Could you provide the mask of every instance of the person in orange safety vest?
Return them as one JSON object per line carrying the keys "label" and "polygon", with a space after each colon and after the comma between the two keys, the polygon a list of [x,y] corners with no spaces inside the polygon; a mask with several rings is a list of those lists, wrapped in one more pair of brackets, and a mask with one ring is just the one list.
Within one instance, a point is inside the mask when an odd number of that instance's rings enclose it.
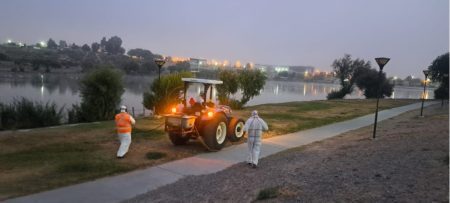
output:
{"label": "person in orange safety vest", "polygon": [[115,119],[117,134],[121,144],[117,152],[117,158],[123,158],[128,151],[129,147],[131,143],[131,135],[132,127],[135,123],[134,119],[131,115],[127,113],[127,107],[123,105],[120,108],[121,113],[117,114],[116,113]]}

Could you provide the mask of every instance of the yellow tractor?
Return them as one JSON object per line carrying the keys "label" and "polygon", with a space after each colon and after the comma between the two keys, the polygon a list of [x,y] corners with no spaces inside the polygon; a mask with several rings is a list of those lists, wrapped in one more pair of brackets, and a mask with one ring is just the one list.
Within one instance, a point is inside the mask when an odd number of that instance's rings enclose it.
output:
{"label": "yellow tractor", "polygon": [[181,102],[178,106],[171,108],[171,114],[164,115],[165,119],[165,129],[171,141],[175,145],[184,145],[191,139],[199,139],[209,151],[217,151],[223,148],[227,139],[233,142],[239,141],[244,135],[243,129],[244,127],[244,120],[239,118],[233,117],[231,108],[227,106],[218,104],[216,97],[216,86],[224,82],[217,80],[202,79],[196,78],[182,78],[184,85],[184,90],[181,95]]}

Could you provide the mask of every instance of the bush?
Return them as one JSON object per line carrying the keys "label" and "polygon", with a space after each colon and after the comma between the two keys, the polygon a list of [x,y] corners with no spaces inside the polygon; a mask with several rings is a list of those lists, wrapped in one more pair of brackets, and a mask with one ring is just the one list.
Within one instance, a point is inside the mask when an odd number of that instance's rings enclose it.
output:
{"label": "bush", "polygon": [[146,155],[147,159],[151,160],[155,160],[163,158],[167,156],[165,153],[159,152],[148,152]]}
{"label": "bush", "polygon": [[239,100],[229,99],[227,104],[230,108],[235,109],[242,109],[243,107],[243,105]]}
{"label": "bush", "polygon": [[67,113],[69,113],[69,119],[73,122],[77,120],[80,122],[86,122],[104,120],[109,120],[113,118],[121,101],[121,97],[124,91],[121,75],[118,71],[113,70],[110,66],[100,66],[93,71],[87,74],[81,81],[81,86],[80,90],[82,99],[81,106],[73,106],[73,109]]}
{"label": "bush", "polygon": [[342,89],[338,90],[334,90],[330,92],[327,96],[328,101],[329,100],[334,99],[343,99],[347,93]]}
{"label": "bush", "polygon": [[386,77],[385,73],[384,73],[380,75],[378,71],[374,69],[369,69],[365,71],[356,79],[356,83],[359,89],[363,90],[366,98],[377,98],[377,93],[379,88],[380,90],[379,94],[380,98],[389,97],[392,95],[393,89],[393,85],[390,84],[386,78]]}
{"label": "bush", "polygon": [[436,89],[434,91],[434,95],[435,99],[449,99],[449,90],[448,86],[441,85]]}
{"label": "bush", "polygon": [[264,200],[278,197],[280,193],[279,191],[279,187],[272,187],[261,190],[258,194],[257,199],[258,200]]}
{"label": "bush", "polygon": [[259,95],[265,84],[265,82],[267,78],[267,76],[259,70],[250,70],[246,69],[242,71],[238,72],[239,78],[238,77],[240,89],[242,90],[242,98],[240,102],[243,107],[248,101],[254,97]]}
{"label": "bush", "polygon": [[230,95],[236,93],[239,87],[238,75],[236,71],[228,70],[223,70],[219,72],[219,79],[224,83],[216,86],[217,88],[218,98],[221,104],[229,105],[230,101],[229,100]]}
{"label": "bush", "polygon": [[1,129],[11,129],[32,128],[59,125],[61,124],[63,108],[58,109],[55,103],[46,103],[45,105],[41,103],[31,101],[25,98],[18,100],[14,100],[12,104],[8,105],[0,104]]}
{"label": "bush", "polygon": [[179,102],[179,91],[183,90],[184,84],[180,78],[189,77],[193,75],[189,72],[180,72],[182,73],[177,73],[161,76],[161,80],[154,80],[150,87],[150,91],[144,92],[143,97],[143,104],[146,108],[151,110],[155,107],[155,113],[158,114],[164,113],[166,108],[167,110],[170,105],[173,105]]}

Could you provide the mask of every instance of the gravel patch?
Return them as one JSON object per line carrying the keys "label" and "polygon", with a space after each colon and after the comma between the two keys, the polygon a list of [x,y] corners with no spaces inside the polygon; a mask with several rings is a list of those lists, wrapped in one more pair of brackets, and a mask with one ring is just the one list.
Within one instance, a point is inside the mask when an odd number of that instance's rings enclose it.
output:
{"label": "gravel patch", "polygon": [[251,202],[256,200],[260,192],[269,189],[276,188],[274,197],[262,200],[268,202],[419,202],[448,202],[449,187],[448,183],[449,177],[449,131],[448,106],[443,109],[438,104],[424,109],[425,118],[418,117],[419,111],[412,111],[378,123],[377,139],[371,140],[373,126],[367,127],[348,132],[335,137],[278,153],[260,160],[258,169],[252,169],[243,163],[237,164],[217,173],[206,175],[186,177],[172,184],[167,185],[134,198],[126,202]]}

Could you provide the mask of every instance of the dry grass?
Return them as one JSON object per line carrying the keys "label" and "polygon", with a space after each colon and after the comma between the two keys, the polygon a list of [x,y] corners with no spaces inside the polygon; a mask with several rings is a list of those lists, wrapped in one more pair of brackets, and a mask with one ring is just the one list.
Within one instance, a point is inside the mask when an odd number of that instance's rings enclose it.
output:
{"label": "dry grass", "polygon": [[[145,119],[138,119],[132,135],[133,141],[126,159],[116,159],[115,154],[119,144],[115,134],[113,121],[109,121],[52,128],[35,129],[28,131],[8,131],[0,132],[0,200],[41,191],[94,179],[106,176],[155,165],[205,152],[204,147],[197,141],[190,141],[187,146],[177,147],[173,146],[163,131],[163,119]],[[288,103],[260,105],[233,112],[238,116],[246,119],[252,110],[257,109],[262,117],[269,123],[270,130],[264,137],[273,136],[315,127],[372,113],[375,107],[375,100],[335,100],[331,101],[295,102]],[[390,108],[416,102],[413,100],[381,100],[380,105],[381,109]],[[148,158],[147,154],[166,154],[157,159]]]}

